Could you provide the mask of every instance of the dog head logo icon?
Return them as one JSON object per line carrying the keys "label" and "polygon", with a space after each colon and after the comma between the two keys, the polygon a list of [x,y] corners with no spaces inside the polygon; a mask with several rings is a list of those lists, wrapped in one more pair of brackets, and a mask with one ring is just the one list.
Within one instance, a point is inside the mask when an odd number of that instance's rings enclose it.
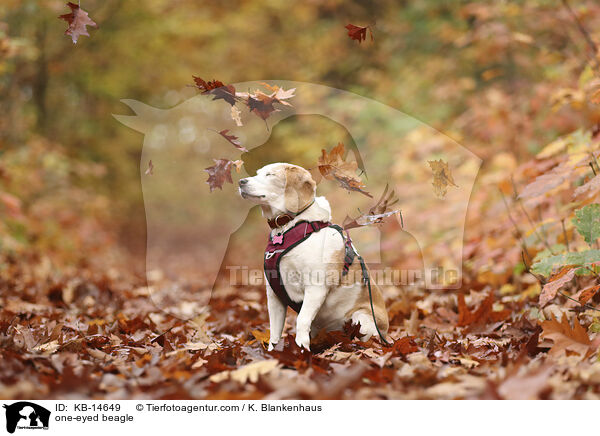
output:
{"label": "dog head logo icon", "polygon": [[6,428],[9,433],[14,433],[16,429],[48,429],[50,416],[51,412],[45,408],[34,403],[25,401],[21,401],[8,405],[4,405],[6,417]]}

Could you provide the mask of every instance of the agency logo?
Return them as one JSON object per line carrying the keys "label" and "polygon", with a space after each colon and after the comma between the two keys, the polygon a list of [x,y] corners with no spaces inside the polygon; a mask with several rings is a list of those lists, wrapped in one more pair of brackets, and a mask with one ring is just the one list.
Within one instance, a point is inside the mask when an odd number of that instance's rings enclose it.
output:
{"label": "agency logo", "polygon": [[50,416],[51,412],[45,408],[34,403],[25,401],[21,401],[8,405],[4,405],[6,416],[6,428],[9,433],[14,433],[16,429],[42,429],[47,430],[49,425]]}

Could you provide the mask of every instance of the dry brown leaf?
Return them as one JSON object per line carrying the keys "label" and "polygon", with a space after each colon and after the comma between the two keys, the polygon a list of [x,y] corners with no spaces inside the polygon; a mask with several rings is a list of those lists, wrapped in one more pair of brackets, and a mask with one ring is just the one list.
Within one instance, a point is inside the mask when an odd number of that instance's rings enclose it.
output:
{"label": "dry brown leaf", "polygon": [[579,300],[578,300],[581,304],[585,304],[589,301],[597,294],[600,289],[600,285],[596,285],[583,289],[580,295],[579,296]]}
{"label": "dry brown leaf", "polygon": [[555,298],[557,293],[559,289],[572,280],[576,271],[571,264],[568,266],[564,267],[554,275],[550,279],[543,287],[539,298],[539,302],[540,306],[544,306],[550,301]]}
{"label": "dry brown leaf", "polygon": [[473,326],[481,324],[485,324],[491,322],[497,322],[502,320],[509,316],[510,312],[509,310],[493,311],[494,295],[490,292],[482,302],[478,308],[470,311],[465,302],[464,294],[458,294],[458,319],[457,326],[461,327],[468,326]]}
{"label": "dry brown leaf", "polygon": [[447,191],[448,186],[458,187],[454,181],[453,177],[449,168],[448,164],[441,159],[435,161],[428,161],[428,162],[433,173],[433,179],[434,179],[432,183],[435,195],[441,199],[445,198]]}
{"label": "dry brown leaf", "polygon": [[344,158],[345,150],[345,145],[341,142],[328,153],[322,148],[322,154],[318,160],[318,168],[321,175],[328,180],[335,180],[339,182],[341,187],[350,191],[356,191],[372,198],[371,194],[363,190],[365,186],[360,178],[356,173],[358,166],[356,161],[347,162]]}
{"label": "dry brown leaf", "polygon": [[78,5],[68,1],[67,6],[71,8],[71,13],[59,16],[60,19],[67,21],[69,25],[64,34],[71,36],[73,43],[76,44],[79,36],[83,35],[85,36],[89,36],[86,26],[90,25],[97,28],[97,24],[89,18],[88,13],[82,9]]}
{"label": "dry brown leaf", "polygon": [[541,323],[543,330],[543,336],[554,341],[554,344],[550,350],[549,354],[553,356],[559,356],[567,351],[571,351],[580,354],[581,356],[585,355],[590,348],[591,342],[585,328],[581,325],[576,317],[573,318],[573,327],[571,327],[566,316],[564,314],[560,323],[553,317],[549,320]]}

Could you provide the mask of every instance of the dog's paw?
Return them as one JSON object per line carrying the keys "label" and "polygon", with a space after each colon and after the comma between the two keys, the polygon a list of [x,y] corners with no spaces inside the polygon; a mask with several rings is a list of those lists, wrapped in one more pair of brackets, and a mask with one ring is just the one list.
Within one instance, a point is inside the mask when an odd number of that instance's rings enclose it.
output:
{"label": "dog's paw", "polygon": [[276,344],[274,344],[270,342],[268,347],[267,351],[273,351]]}
{"label": "dog's paw", "polygon": [[307,350],[310,351],[310,335],[308,334],[297,334],[296,337],[295,341],[298,346]]}

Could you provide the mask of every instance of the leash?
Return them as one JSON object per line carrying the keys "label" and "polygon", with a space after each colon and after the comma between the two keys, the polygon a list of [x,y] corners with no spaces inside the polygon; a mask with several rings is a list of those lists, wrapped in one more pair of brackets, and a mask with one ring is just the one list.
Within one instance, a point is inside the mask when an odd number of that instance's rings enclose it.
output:
{"label": "leash", "polygon": [[358,255],[358,258],[360,262],[363,278],[364,283],[367,285],[369,293],[369,297],[371,310],[374,323],[375,326],[380,338],[385,345],[390,346],[392,345],[385,338],[378,327],[374,311],[373,301],[372,296],[372,292],[369,274],[362,256]]}

